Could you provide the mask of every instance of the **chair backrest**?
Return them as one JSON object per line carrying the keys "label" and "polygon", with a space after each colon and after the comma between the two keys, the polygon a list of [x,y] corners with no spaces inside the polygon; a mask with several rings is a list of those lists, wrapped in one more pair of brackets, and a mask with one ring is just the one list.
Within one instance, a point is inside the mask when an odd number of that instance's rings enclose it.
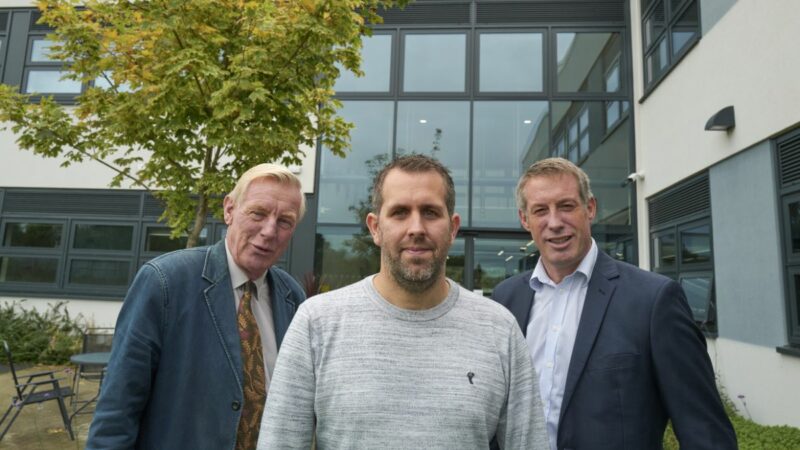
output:
{"label": "chair backrest", "polygon": [[112,344],[114,333],[114,328],[90,328],[84,333],[82,351],[84,353],[103,352],[107,352],[111,351]]}
{"label": "chair backrest", "polygon": [[13,379],[16,392],[17,392],[18,398],[22,398],[22,393],[20,389],[19,384],[13,361],[13,357],[8,343],[6,340],[3,340],[3,348],[7,358],[9,366],[10,371]]}

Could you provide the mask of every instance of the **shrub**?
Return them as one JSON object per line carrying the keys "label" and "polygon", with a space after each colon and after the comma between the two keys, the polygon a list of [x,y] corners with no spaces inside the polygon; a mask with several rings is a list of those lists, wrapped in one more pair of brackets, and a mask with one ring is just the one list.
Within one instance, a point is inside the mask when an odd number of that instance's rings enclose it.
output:
{"label": "shrub", "polygon": [[15,362],[26,362],[42,364],[63,364],[68,362],[70,355],[77,353],[81,350],[82,327],[78,324],[83,320],[80,315],[74,319],[69,315],[64,301],[49,305],[48,310],[42,313],[32,308],[26,309],[22,307],[23,301],[8,303],[0,307],[0,339],[7,340],[14,355]]}
{"label": "shrub", "polygon": [[[800,428],[785,426],[769,426],[757,424],[751,420],[740,415],[735,406],[727,397],[723,395],[723,400],[727,414],[736,432],[739,450],[760,450],[764,449],[777,450],[789,450],[800,449]],[[670,423],[664,437],[664,450],[679,449],[678,442],[674,435]]]}

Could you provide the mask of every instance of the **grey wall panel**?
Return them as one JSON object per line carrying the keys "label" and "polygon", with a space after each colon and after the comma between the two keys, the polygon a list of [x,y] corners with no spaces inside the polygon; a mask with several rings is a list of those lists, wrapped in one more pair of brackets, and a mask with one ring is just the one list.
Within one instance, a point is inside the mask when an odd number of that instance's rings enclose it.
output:
{"label": "grey wall panel", "polygon": [[736,2],[738,0],[701,0],[700,8],[701,14],[701,27],[702,35],[706,35],[711,29],[727,12]]}
{"label": "grey wall panel", "polygon": [[787,338],[779,215],[774,168],[769,141],[765,141],[711,168],[709,172],[712,209],[714,262],[719,336],[753,344],[773,347],[785,344]]}

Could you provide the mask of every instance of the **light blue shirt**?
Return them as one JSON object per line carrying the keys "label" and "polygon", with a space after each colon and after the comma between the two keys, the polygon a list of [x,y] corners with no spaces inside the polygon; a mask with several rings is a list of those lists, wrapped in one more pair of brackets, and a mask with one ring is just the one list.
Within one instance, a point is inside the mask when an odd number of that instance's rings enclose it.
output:
{"label": "light blue shirt", "polygon": [[539,385],[551,450],[556,450],[557,431],[567,374],[589,282],[598,254],[597,244],[593,241],[589,251],[574,272],[557,284],[548,276],[540,258],[533,272],[529,283],[531,288],[536,292],[527,329],[526,336],[535,370],[539,377]]}

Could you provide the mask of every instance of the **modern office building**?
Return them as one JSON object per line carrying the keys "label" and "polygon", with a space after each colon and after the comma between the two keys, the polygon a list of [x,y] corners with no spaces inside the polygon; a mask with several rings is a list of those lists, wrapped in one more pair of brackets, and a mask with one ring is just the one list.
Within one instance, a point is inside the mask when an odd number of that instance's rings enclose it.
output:
{"label": "modern office building", "polygon": [[[696,319],[706,334],[721,385],[733,401],[760,423],[800,425],[800,417],[792,411],[800,396],[792,387],[800,372],[800,183],[800,111],[799,54],[792,43],[800,36],[800,11],[792,0],[610,0],[494,1],[420,0],[401,11],[386,11],[362,50],[364,77],[341,76],[336,87],[344,118],[353,123],[352,150],[346,158],[337,158],[324,148],[310,149],[298,170],[310,208],[281,264],[301,281],[315,275],[319,290],[341,287],[377,270],[378,254],[363,226],[372,174],[392,156],[414,152],[434,155],[450,167],[457,188],[456,210],[462,215],[462,228],[448,258],[448,277],[487,295],[499,281],[535,265],[537,247],[519,224],[514,199],[515,180],[530,163],[548,156],[563,156],[581,165],[591,177],[600,208],[592,230],[599,246],[612,256],[673,277],[685,287]],[[168,239],[158,202],[142,191],[106,188],[112,174],[97,163],[61,168],[58,161],[38,158],[17,148],[9,131],[0,135],[0,300],[29,299],[27,304],[40,306],[64,298],[70,309],[106,326],[113,324],[128,284],[143,261],[183,244]],[[0,67],[3,83],[20,86],[21,91],[50,92],[67,101],[85,87],[57,80],[61,63],[47,59],[47,29],[37,24],[30,3],[2,1],[0,12]],[[203,237],[211,243],[224,235],[224,224],[212,219]]]}

